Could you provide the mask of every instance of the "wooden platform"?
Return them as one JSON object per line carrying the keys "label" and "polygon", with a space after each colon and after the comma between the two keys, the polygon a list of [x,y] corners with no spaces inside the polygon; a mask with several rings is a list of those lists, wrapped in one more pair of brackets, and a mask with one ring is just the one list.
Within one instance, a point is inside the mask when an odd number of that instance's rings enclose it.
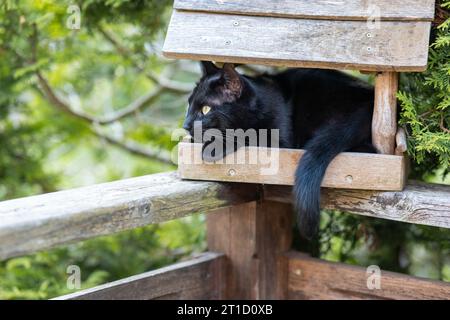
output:
{"label": "wooden platform", "polygon": [[[202,144],[182,142],[179,145],[179,152],[178,169],[180,177],[184,179],[237,182],[280,185],[294,185],[294,174],[298,163],[305,151],[292,149],[273,149],[257,147],[251,147],[241,148],[235,153],[229,155],[219,162],[213,163],[203,162],[201,156]],[[406,169],[406,159],[402,156],[359,153],[342,153],[335,158],[329,166],[322,184],[323,187],[352,189],[399,191],[403,189],[405,183]]]}

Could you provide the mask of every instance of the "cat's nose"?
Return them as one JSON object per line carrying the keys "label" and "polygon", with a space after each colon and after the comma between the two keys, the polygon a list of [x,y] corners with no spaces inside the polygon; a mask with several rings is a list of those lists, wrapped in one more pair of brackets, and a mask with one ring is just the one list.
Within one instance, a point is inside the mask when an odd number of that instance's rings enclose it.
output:
{"label": "cat's nose", "polygon": [[194,122],[193,119],[192,115],[188,114],[187,114],[184,120],[184,122],[182,128],[188,131],[189,133],[192,129],[193,123]]}

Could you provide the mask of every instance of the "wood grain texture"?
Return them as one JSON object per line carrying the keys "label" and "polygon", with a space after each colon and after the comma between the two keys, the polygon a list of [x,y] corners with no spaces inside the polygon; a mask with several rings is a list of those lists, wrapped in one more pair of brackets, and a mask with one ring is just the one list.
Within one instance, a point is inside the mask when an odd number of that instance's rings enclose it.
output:
{"label": "wood grain texture", "polygon": [[396,96],[398,88],[398,73],[394,72],[384,72],[377,74],[375,80],[375,99],[372,123],[372,140],[373,144],[379,153],[386,154],[394,154],[396,145],[397,123],[397,101]]}
{"label": "wood grain texture", "polygon": [[373,0],[369,1],[361,0],[347,0],[331,1],[321,0],[317,1],[305,0],[288,0],[278,1],[256,0],[249,1],[245,0],[175,0],[174,8],[183,10],[213,12],[233,14],[254,15],[283,17],[340,20],[365,20],[372,19],[375,15],[381,20],[415,20],[432,21],[434,16],[434,0],[403,0],[399,1],[383,0]]}
{"label": "wood grain texture", "polygon": [[255,230],[256,232],[255,223],[256,202],[241,205],[221,210],[207,216],[207,236],[208,250],[220,252],[226,255],[226,274],[224,278],[224,284],[225,290],[224,299],[256,299],[257,293],[255,273],[257,273],[257,263],[256,259],[252,259],[256,251]]}
{"label": "wood grain texture", "polygon": [[216,213],[207,216],[207,237],[209,250],[223,252],[227,258],[226,284],[224,299],[284,299],[287,295],[287,260],[283,254],[290,248],[292,232],[292,209],[290,205],[272,202],[250,203],[230,208],[223,209]]}
{"label": "wood grain texture", "polygon": [[224,258],[222,254],[208,252],[192,259],[166,267],[95,287],[90,289],[84,290],[57,298],[54,300],[139,300],[162,299],[171,299],[184,300],[199,299],[203,300],[218,299],[222,298],[222,291],[216,280],[220,278],[224,271]]}
{"label": "wood grain texture", "polygon": [[187,181],[181,181],[175,173],[163,173],[124,180],[76,189],[7,201],[0,203],[0,260],[54,247],[58,245],[81,240],[178,218],[191,214],[210,211],[219,208],[251,201],[257,199],[257,186],[210,183]]}
{"label": "wood grain texture", "polygon": [[267,201],[257,202],[256,215],[257,213],[256,230],[256,244],[257,250],[256,255],[258,262],[258,299],[286,299],[288,295],[288,261],[284,255],[291,247],[292,242],[293,218],[293,209],[291,205],[282,203]]}
{"label": "wood grain texture", "polygon": [[[387,192],[360,190],[351,190],[322,188],[321,207],[325,209],[337,210],[367,216],[405,222],[446,228],[450,228],[450,186],[409,181],[406,185],[404,190],[400,192]],[[287,202],[292,202],[292,188],[279,186],[264,186],[264,198],[268,200]]]}
{"label": "wood grain texture", "polygon": [[427,299],[450,300],[450,283],[428,280],[386,271],[381,271],[381,288],[371,290],[367,288],[367,279],[366,268],[336,263],[328,262],[318,259],[311,258],[303,254],[297,253],[289,253],[289,299],[361,299],[405,299],[409,300],[418,299],[418,300]]}
{"label": "wood grain texture", "polygon": [[426,69],[430,28],[431,22],[396,22],[384,21],[379,23],[379,28],[372,28],[364,21],[342,21],[276,18],[257,16],[247,16],[183,11],[175,10],[172,15],[163,50],[164,55],[169,58],[179,58],[225,62],[262,64],[292,67],[311,67],[335,69],[351,69],[375,71],[422,71]]}
{"label": "wood grain texture", "polygon": [[[305,151],[296,149],[270,149],[259,147],[250,147],[242,148],[224,158],[223,162],[209,163],[201,161],[202,144],[179,143],[179,166],[178,171],[181,178],[199,180],[239,182],[282,185],[293,185],[295,171],[300,160]],[[330,163],[321,186],[335,188],[382,190],[402,190],[404,186],[405,174],[405,158],[400,156],[358,153],[341,153]],[[274,170],[264,172],[272,166]]]}
{"label": "wood grain texture", "polygon": [[[0,203],[0,255],[1,259],[46,249],[64,244],[180,217],[197,212],[207,212],[219,208],[253,201],[261,197],[259,186],[244,184],[227,184],[212,182],[193,182],[180,180],[173,172],[143,177],[39,196],[8,201]],[[403,192],[389,192],[323,189],[322,202],[324,208],[335,209],[375,217],[419,224],[450,228],[450,186],[409,182]],[[286,202],[291,202],[291,187],[264,186],[265,199]]]}

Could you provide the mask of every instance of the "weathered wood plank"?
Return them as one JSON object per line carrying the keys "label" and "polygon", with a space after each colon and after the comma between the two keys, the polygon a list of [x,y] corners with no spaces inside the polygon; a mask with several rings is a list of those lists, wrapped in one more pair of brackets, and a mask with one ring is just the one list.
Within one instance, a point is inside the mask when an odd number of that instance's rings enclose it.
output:
{"label": "weathered wood plank", "polygon": [[[259,186],[246,184],[227,184],[212,182],[198,182],[182,181],[173,173],[166,173],[121,181],[39,196],[8,201],[0,203],[0,260],[53,247],[64,244],[180,217],[197,212],[207,212],[219,208],[253,201],[259,198]],[[370,216],[413,223],[450,228],[450,186],[427,184],[410,182],[403,192],[387,192],[328,189],[323,188],[322,203],[324,208],[335,209]],[[291,187],[264,186],[264,194],[267,200],[289,202],[291,197]]]}
{"label": "weathered wood plank", "polygon": [[292,233],[292,210],[290,205],[268,201],[258,202],[254,202],[220,210],[220,211],[207,216],[207,237],[209,250],[224,252],[227,258],[226,281],[224,299],[282,299],[287,297],[287,260],[284,255],[290,248]]}
{"label": "weathered wood plank", "polygon": [[256,250],[255,245],[255,222],[256,202],[253,202],[237,206],[220,210],[213,214],[207,215],[207,236],[208,250],[220,252],[224,253],[227,257],[226,266],[224,299],[255,299],[257,295],[256,282],[255,274],[257,270],[256,260],[252,258]]}
{"label": "weathered wood plank", "polygon": [[400,1],[384,0],[370,0],[372,1],[358,0],[324,1],[298,0],[269,1],[265,0],[226,0],[222,1],[212,0],[175,0],[174,8],[183,10],[213,12],[235,14],[301,18],[340,20],[367,20],[376,18],[382,20],[418,20],[431,21],[434,16],[434,0],[404,0]]}
{"label": "weathered wood plank", "polygon": [[386,154],[394,154],[396,144],[397,122],[397,100],[396,96],[398,88],[398,73],[394,72],[383,72],[376,75],[375,82],[375,96],[374,109],[372,123],[372,140],[373,144],[379,153]]}
{"label": "weathered wood plank", "polygon": [[[252,147],[240,148],[236,152],[225,157],[222,162],[210,163],[201,161],[202,145],[183,142],[179,144],[179,173],[181,178],[198,180],[240,182],[265,184],[286,185],[294,185],[294,174],[298,164],[305,151],[292,149],[271,149],[260,147]],[[405,174],[405,158],[400,156],[358,153],[341,153],[330,163],[321,186],[335,188],[382,190],[402,190],[404,186]]]}
{"label": "weathered wood plank", "polygon": [[384,21],[379,23],[379,27],[373,29],[364,21],[339,21],[277,18],[182,11],[174,10],[163,49],[164,56],[171,58],[180,58],[226,62],[263,64],[293,67],[307,67],[385,71],[424,71],[427,64],[429,35],[431,23],[418,21],[414,22],[396,22]]}
{"label": "weathered wood plank", "polygon": [[450,283],[429,280],[381,270],[380,289],[368,289],[367,282],[369,276],[366,272],[366,268],[347,265],[340,263],[334,263],[312,258],[300,253],[289,253],[289,299],[405,299],[409,300],[416,299],[427,299],[450,300]]}
{"label": "weathered wood plank", "polygon": [[217,281],[221,276],[224,271],[224,256],[221,254],[209,252],[187,261],[182,262],[166,267],[99,286],[56,298],[55,300],[139,300],[162,299],[177,299],[184,300],[199,299],[203,300],[216,299],[220,299],[222,295],[221,283]]}
{"label": "weathered wood plank", "polygon": [[0,260],[41,250],[72,242],[178,218],[191,214],[209,211],[223,207],[243,203],[257,199],[257,186],[210,183],[187,181],[181,181],[175,173],[163,173],[64,191],[8,201],[0,203]]}
{"label": "weathered wood plank", "polygon": [[[421,182],[409,181],[402,192],[369,191],[367,190],[351,190],[322,188],[322,198],[321,200],[322,208],[342,211],[367,216],[417,224],[427,225],[439,227],[450,228],[450,186],[446,185],[419,183]],[[264,186],[264,193],[265,199],[275,201],[292,202],[292,188],[279,186]]]}

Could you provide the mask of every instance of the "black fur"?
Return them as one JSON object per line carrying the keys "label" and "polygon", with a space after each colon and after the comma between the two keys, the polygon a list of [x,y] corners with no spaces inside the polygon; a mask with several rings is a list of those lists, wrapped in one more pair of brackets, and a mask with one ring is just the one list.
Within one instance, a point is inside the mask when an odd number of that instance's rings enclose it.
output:
{"label": "black fur", "polygon": [[[307,69],[291,69],[275,75],[267,75],[256,77],[250,77],[238,74],[231,65],[225,64],[223,69],[218,68],[209,62],[202,62],[203,75],[190,97],[186,119],[183,127],[193,135],[193,121],[201,121],[204,130],[215,128],[224,133],[226,129],[280,129],[280,148],[304,148],[306,152],[296,171],[294,193],[298,227],[302,235],[310,240],[317,231],[320,218],[320,187],[326,168],[336,155],[343,151],[366,152],[375,152],[371,142],[371,121],[373,109],[373,88],[361,81],[338,71]],[[201,114],[201,108],[205,105],[210,106],[212,110],[206,115]],[[216,160],[224,155],[216,155],[206,160]],[[208,142],[203,142],[206,147]]]}

